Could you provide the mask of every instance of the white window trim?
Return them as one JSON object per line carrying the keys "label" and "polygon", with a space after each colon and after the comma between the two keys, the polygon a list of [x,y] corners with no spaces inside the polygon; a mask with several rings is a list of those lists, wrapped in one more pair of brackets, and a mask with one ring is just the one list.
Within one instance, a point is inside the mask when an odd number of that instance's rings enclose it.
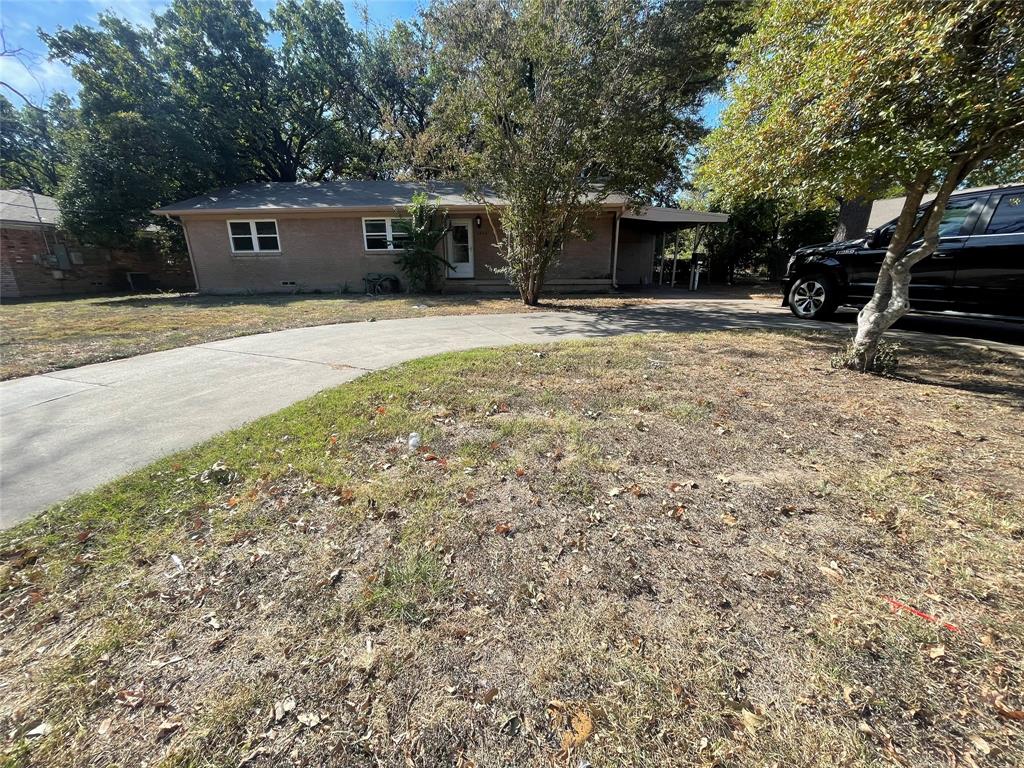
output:
{"label": "white window trim", "polygon": [[[250,256],[264,254],[281,254],[281,239],[279,227],[276,219],[234,219],[226,222],[228,232],[230,249],[233,255],[246,256]],[[248,224],[250,229],[250,234],[255,250],[236,250],[234,245],[233,234],[230,227],[234,223],[241,223]],[[256,223],[269,223],[275,224],[275,230],[278,247],[277,249],[261,249],[256,231]]]}
{"label": "white window trim", "polygon": [[[362,245],[364,253],[395,253],[404,249],[401,248],[395,248],[393,244],[393,221],[410,221],[412,217],[406,216],[369,216],[367,217],[362,217]],[[371,249],[367,247],[367,238],[368,234],[379,238],[382,233],[366,233],[366,221],[383,221],[385,222],[386,230],[386,239],[389,246],[385,249]]]}

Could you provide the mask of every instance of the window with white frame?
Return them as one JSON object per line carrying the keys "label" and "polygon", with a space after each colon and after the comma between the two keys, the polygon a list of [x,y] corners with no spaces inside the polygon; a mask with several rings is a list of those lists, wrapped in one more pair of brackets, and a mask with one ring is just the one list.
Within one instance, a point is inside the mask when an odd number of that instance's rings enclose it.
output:
{"label": "window with white frame", "polygon": [[402,224],[408,224],[411,220],[403,218],[363,218],[363,229],[365,249],[369,251],[380,250],[402,250],[408,239],[408,233]]}
{"label": "window with white frame", "polygon": [[232,251],[239,254],[254,253],[281,252],[276,220],[234,220],[228,222],[229,233]]}

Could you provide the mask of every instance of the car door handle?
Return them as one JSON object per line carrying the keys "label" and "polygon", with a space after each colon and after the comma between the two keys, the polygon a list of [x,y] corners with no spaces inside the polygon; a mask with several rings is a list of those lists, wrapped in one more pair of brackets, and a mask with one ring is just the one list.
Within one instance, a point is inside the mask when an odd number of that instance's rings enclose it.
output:
{"label": "car door handle", "polygon": [[931,260],[948,260],[954,258],[954,254],[940,253],[936,253],[931,256]]}

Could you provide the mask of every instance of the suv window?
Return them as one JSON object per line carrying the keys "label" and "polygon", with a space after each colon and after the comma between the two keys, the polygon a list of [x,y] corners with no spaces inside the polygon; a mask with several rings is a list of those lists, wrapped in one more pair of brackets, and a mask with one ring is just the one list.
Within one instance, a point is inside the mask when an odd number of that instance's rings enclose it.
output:
{"label": "suv window", "polygon": [[[949,200],[941,222],[939,226],[939,237],[945,237],[958,236],[966,219],[977,200],[976,196],[968,198],[954,198]],[[876,241],[880,245],[885,245],[890,242],[897,226],[897,222],[893,221],[880,228]],[[927,209],[927,205],[918,210],[916,220],[919,221]]]}
{"label": "suv window", "polygon": [[986,234],[1000,234],[1024,232],[1024,192],[1018,193],[1005,194],[1001,197],[986,229]]}
{"label": "suv window", "polygon": [[939,226],[939,237],[947,237],[959,235],[966,219],[977,198],[961,198],[949,200],[941,222]]}

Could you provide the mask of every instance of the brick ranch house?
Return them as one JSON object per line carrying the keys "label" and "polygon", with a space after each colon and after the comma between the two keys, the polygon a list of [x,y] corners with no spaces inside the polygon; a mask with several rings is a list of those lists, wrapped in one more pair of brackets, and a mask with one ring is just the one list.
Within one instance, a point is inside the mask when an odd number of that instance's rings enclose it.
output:
{"label": "brick ranch house", "polygon": [[[461,186],[453,184],[422,184],[387,181],[337,181],[333,182],[252,183],[219,190],[154,210],[182,224],[198,290],[208,293],[240,293],[320,291],[363,291],[365,277],[372,273],[398,273],[394,254],[402,248],[402,235],[396,226],[416,192],[423,191],[449,213],[450,229],[443,247],[450,265],[444,286],[450,291],[508,291],[509,283],[492,269],[501,264],[494,233],[484,207],[467,196]],[[619,286],[650,285],[655,258],[667,232],[681,228],[725,222],[728,215],[651,207],[639,213],[630,210],[622,198],[608,199],[594,224],[592,239],[566,241],[561,257],[545,283],[554,291],[605,291]]]}
{"label": "brick ranch house", "polygon": [[21,190],[0,190],[0,300],[101,293],[119,290],[140,290],[154,288],[192,289],[192,277],[187,265],[171,266],[165,264],[153,243],[142,236],[136,250],[111,249],[83,244],[59,227],[60,216],[57,203],[52,197]]}

